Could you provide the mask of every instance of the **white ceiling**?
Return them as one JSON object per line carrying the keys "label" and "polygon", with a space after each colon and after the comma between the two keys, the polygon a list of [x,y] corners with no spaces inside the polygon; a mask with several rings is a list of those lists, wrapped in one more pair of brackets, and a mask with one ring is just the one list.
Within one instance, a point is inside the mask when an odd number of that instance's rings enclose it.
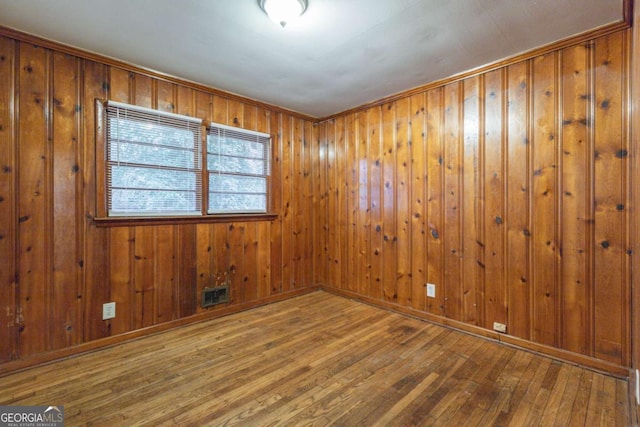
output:
{"label": "white ceiling", "polygon": [[269,20],[259,7],[257,0],[0,0],[0,24],[137,65],[317,117],[324,117],[371,101],[443,78],[576,34],[623,19],[623,0],[310,0],[306,13],[297,21],[283,29]]}

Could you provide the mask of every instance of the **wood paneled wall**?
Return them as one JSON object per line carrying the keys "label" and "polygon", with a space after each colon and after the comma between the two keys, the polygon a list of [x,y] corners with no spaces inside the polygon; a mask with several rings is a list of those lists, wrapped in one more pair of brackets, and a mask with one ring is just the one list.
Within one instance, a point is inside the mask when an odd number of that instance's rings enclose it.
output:
{"label": "wood paneled wall", "polygon": [[[630,366],[630,154],[629,126],[630,32],[625,30],[390,101],[340,115],[319,125],[318,140],[314,146],[314,259],[318,281],[328,286],[378,301],[490,329],[496,321],[507,325],[507,334],[538,344],[566,350],[621,366]],[[436,298],[426,298],[426,282],[436,284]]]}
{"label": "wood paneled wall", "polygon": [[[112,62],[86,57],[5,36],[0,41],[0,363],[45,353],[205,312],[199,305],[200,292],[218,272],[231,272],[231,306],[261,301],[318,284],[389,305],[490,329],[494,322],[506,323],[508,335],[621,366],[631,366],[631,292],[632,218],[630,208],[632,147],[630,136],[630,31],[624,30],[586,42],[344,114],[316,125],[310,118]],[[94,99],[115,100],[265,132],[274,135],[273,190],[274,221],[237,221],[170,225],[97,227],[93,220],[101,190],[97,188]],[[103,302],[117,301],[117,318],[101,321]],[[436,283],[436,298],[427,298],[425,283]]]}
{"label": "wood paneled wall", "polygon": [[[0,302],[0,362],[39,354],[150,326],[202,312],[199,303],[201,288],[212,284],[212,276],[224,272],[231,273],[230,306],[260,300],[312,285],[311,252],[311,149],[315,128],[308,118],[204,90],[135,70],[82,58],[7,37],[0,37]],[[96,188],[96,164],[104,155],[95,150],[95,98],[109,99],[273,134],[272,194],[276,220],[142,226],[96,227],[93,219],[101,190]],[[102,303],[116,301],[116,319],[102,321]]]}

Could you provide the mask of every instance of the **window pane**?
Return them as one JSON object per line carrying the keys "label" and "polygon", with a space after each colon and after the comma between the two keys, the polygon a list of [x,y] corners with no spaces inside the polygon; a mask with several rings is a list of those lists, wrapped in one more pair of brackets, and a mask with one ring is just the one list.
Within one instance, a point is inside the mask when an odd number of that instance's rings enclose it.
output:
{"label": "window pane", "polygon": [[147,120],[126,118],[116,116],[111,119],[110,124],[110,139],[131,142],[140,142],[152,144],[159,144],[182,148],[193,148],[193,143],[194,131]]}
{"label": "window pane", "polygon": [[109,102],[107,108],[107,187],[108,215],[142,215],[197,214],[201,213],[201,188],[202,170],[200,121],[187,117],[116,103]]}
{"label": "window pane", "polygon": [[196,182],[196,178],[193,173],[186,171],[155,169],[140,167],[119,166],[115,165],[111,167],[111,177],[112,187],[117,188],[161,189],[174,190],[186,190],[195,191],[197,189]]}
{"label": "window pane", "polygon": [[188,150],[172,148],[166,146],[134,144],[112,144],[110,147],[110,157],[114,163],[119,163],[123,162],[146,165],[156,165],[170,167],[175,167],[192,169],[196,167],[196,157],[193,150]]}
{"label": "window pane", "polygon": [[266,195],[234,194],[230,194],[210,193],[209,208],[209,213],[219,213],[228,212],[232,213],[253,212],[266,212]]}
{"label": "window pane", "polygon": [[241,173],[253,175],[265,175],[265,162],[261,160],[257,160],[241,158],[227,157],[215,155],[210,155],[208,158],[208,168],[210,171],[231,172]]}
{"label": "window pane", "polygon": [[265,152],[265,145],[262,143],[250,141],[213,136],[209,135],[208,140],[208,151],[212,154],[216,154],[263,159]]}
{"label": "window pane", "polygon": [[209,187],[211,192],[238,193],[243,193],[266,194],[266,178],[260,177],[237,176],[231,175],[210,174]]}
{"label": "window pane", "polygon": [[125,189],[118,189],[114,188],[112,191],[112,207],[111,214],[131,214],[136,213],[157,214],[161,213],[163,214],[197,212],[194,208],[197,204],[195,192],[173,191]]}

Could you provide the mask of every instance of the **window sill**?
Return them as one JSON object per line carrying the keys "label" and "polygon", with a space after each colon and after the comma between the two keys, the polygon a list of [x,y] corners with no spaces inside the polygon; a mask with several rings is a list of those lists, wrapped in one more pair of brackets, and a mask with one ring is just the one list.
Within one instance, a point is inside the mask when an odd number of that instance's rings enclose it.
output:
{"label": "window sill", "polygon": [[116,217],[94,218],[93,221],[97,227],[112,227],[135,226],[168,225],[195,224],[217,223],[226,222],[243,222],[272,221],[278,218],[278,214],[274,213],[267,213],[265,214],[227,214],[199,216],[171,217]]}

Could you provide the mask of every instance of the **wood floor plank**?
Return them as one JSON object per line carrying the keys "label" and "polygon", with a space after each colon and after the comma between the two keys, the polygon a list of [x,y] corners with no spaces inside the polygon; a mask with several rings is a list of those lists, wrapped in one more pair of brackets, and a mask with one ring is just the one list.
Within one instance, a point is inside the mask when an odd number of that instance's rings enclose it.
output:
{"label": "wood floor plank", "polygon": [[588,409],[588,405],[591,388],[593,384],[593,373],[589,371],[583,371],[581,374],[580,385],[577,391],[572,409],[570,413],[570,421],[569,425],[574,426],[585,426]]}
{"label": "wood floor plank", "polygon": [[387,426],[427,425],[628,425],[629,415],[626,381],[484,339],[322,292],[317,292],[229,316],[156,334],[90,353],[0,377],[0,405],[64,405],[67,426],[204,425],[278,426],[282,425]]}
{"label": "wood floor plank", "polygon": [[516,425],[524,425],[527,419],[529,414],[534,407],[537,397],[539,391],[546,372],[551,364],[551,360],[544,358],[534,357],[530,366],[530,375],[523,377],[519,384],[518,388],[512,397],[511,410],[502,417],[509,420],[509,424]]}
{"label": "wood floor plank", "polygon": [[551,409],[545,410],[540,421],[542,425],[553,425],[554,421],[558,416],[558,411],[561,405],[560,404],[570,377],[569,374],[570,366],[566,365],[562,365],[558,371],[558,374],[551,389],[546,403],[546,407]]}
{"label": "wood floor plank", "polygon": [[555,419],[553,422],[554,425],[568,425],[570,421],[571,411],[576,398],[581,379],[581,370],[578,366],[573,366],[568,369],[566,384],[564,392],[558,403],[558,410],[556,414]]}

